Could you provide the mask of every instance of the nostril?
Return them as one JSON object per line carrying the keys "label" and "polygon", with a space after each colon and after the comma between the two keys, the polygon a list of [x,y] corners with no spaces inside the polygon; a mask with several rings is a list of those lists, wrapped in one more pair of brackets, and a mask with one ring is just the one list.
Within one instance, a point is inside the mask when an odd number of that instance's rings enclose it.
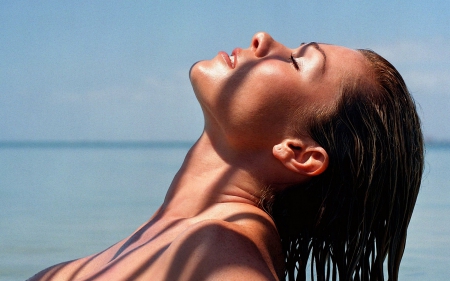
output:
{"label": "nostril", "polygon": [[253,37],[251,43],[251,47],[257,57],[262,57],[268,54],[269,50],[270,51],[273,39],[270,35],[264,32],[257,32]]}
{"label": "nostril", "polygon": [[254,49],[257,49],[259,45],[259,42],[257,38],[254,38],[253,43],[252,44]]}

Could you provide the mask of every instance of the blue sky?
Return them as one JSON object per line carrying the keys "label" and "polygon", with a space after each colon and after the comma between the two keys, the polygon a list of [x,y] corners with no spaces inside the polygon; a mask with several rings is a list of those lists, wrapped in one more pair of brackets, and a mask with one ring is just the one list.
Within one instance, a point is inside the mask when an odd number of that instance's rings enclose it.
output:
{"label": "blue sky", "polygon": [[85,1],[4,1],[0,1],[0,141],[11,140],[195,140],[202,132],[203,118],[189,82],[188,73],[190,66],[198,60],[212,59],[221,49],[229,53],[236,47],[248,47],[253,34],[258,31],[267,31],[277,40],[292,48],[305,41],[318,41],[342,45],[353,48],[370,48],[384,56],[396,66],[404,77],[418,105],[426,138],[438,140],[450,140],[450,1],[431,1],[329,1]]}

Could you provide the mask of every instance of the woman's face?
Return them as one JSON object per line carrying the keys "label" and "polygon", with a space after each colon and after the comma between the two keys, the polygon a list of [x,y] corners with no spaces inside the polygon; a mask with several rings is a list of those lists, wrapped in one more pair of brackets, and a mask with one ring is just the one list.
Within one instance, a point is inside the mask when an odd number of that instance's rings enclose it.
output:
{"label": "woman's face", "polygon": [[287,47],[274,40],[269,34],[261,32],[254,35],[249,48],[245,49],[236,48],[230,56],[224,52],[219,52],[217,56],[211,60],[198,62],[191,68],[190,77],[193,88],[205,115],[205,130],[213,134],[224,134],[229,140],[239,143],[249,142],[254,144],[264,140],[268,142],[287,137],[294,122],[299,123],[292,118],[302,118],[302,114],[314,114],[313,109],[323,105],[331,105],[336,101],[343,75],[358,76],[363,75],[365,70],[364,57],[357,51],[337,46],[313,43],[303,44],[293,49]]}

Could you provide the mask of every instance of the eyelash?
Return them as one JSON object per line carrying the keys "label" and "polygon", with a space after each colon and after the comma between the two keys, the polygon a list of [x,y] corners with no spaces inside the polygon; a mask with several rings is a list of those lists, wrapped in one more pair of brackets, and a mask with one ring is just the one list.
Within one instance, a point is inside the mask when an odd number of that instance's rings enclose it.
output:
{"label": "eyelash", "polygon": [[289,60],[291,61],[291,63],[297,71],[299,70],[299,66],[297,61],[295,59],[291,53]]}

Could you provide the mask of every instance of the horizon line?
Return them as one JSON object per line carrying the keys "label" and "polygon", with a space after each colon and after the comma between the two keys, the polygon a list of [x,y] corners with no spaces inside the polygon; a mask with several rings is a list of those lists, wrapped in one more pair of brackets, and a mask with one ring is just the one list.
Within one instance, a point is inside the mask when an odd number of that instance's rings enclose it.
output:
{"label": "horizon line", "polygon": [[[0,140],[0,149],[13,148],[187,148],[191,146],[195,143],[195,140]],[[425,140],[425,147],[450,148],[450,140]]]}
{"label": "horizon line", "polygon": [[100,140],[78,140],[74,141],[66,140],[22,140],[6,141],[0,140],[0,149],[5,148],[187,148],[193,145],[196,141],[167,140],[154,140],[150,141],[138,140],[120,140],[116,141]]}

